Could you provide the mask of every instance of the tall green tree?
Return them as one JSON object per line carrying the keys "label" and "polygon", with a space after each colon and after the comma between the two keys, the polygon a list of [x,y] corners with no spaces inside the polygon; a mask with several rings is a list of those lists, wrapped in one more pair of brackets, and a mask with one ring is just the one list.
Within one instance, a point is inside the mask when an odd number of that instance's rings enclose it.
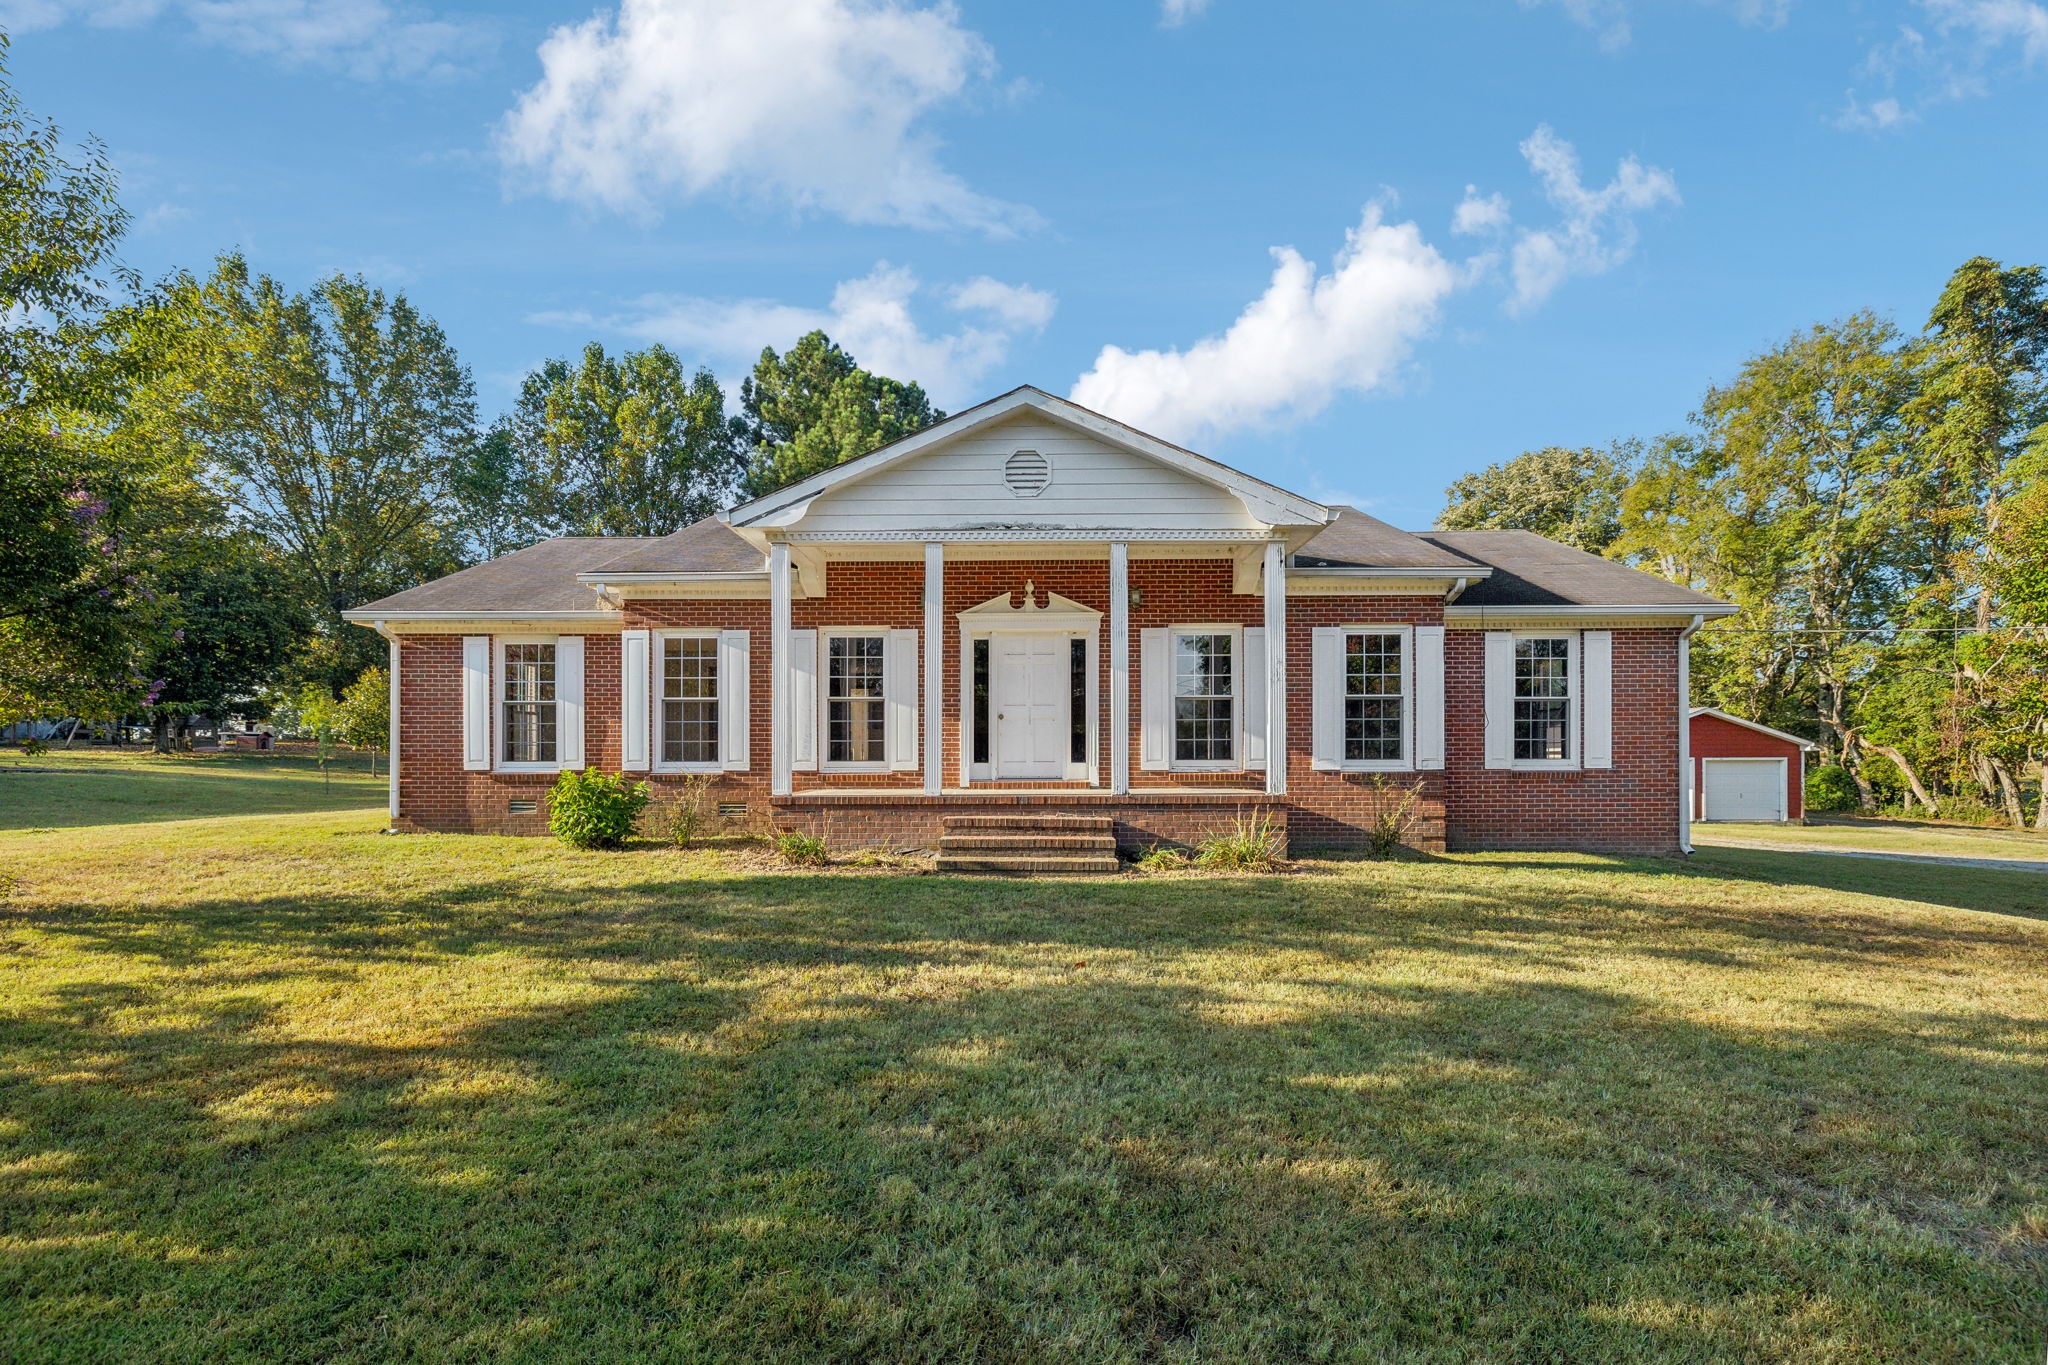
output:
{"label": "tall green tree", "polygon": [[[1926,352],[1876,315],[1859,313],[1836,323],[1812,328],[1749,360],[1731,383],[1711,389],[1702,403],[1695,440],[1667,443],[1623,496],[1623,532],[1615,548],[1738,604],[1740,616],[1701,631],[1695,649],[1697,691],[1739,713],[1770,721],[1797,712],[1818,720],[1870,799],[1869,783],[1860,776],[1860,751],[1876,744],[1856,727],[1855,697],[1897,624],[1897,603],[1925,580],[1924,447],[1911,415]],[[1888,744],[1878,749],[1917,781],[1907,754]]]}
{"label": "tall green tree", "polygon": [[1930,365],[1917,403],[1931,457],[1929,512],[1936,572],[1918,615],[1927,623],[1971,628],[1948,653],[1954,697],[1951,725],[1956,758],[2015,825],[2025,824],[2021,783],[2026,766],[2040,758],[2042,745],[2022,719],[2040,709],[2029,695],[2044,686],[2018,622],[2003,609],[2000,558],[2007,508],[2041,479],[2044,452],[2037,439],[2048,425],[2048,280],[2040,266],[2008,267],[1982,256],[1966,261],[1951,277],[1931,312],[1927,332]]}
{"label": "tall green tree", "polygon": [[167,753],[189,715],[202,714],[219,718],[251,701],[281,678],[312,622],[308,605],[279,568],[270,546],[250,532],[189,535],[153,576],[154,588],[162,595],[164,625],[142,667],[158,690],[151,712],[156,749]]}
{"label": "tall green tree", "polygon": [[366,633],[342,625],[340,611],[454,566],[458,558],[449,523],[454,499],[452,479],[474,439],[475,407],[472,382],[441,329],[402,294],[388,295],[359,278],[335,274],[296,295],[231,253],[205,279],[179,274],[163,287],[169,362],[136,399],[148,409],[136,418],[164,437],[192,444],[241,521],[267,539],[308,606],[317,631],[307,658],[329,687],[338,689],[379,658],[380,645]]}
{"label": "tall green tree", "polygon": [[569,534],[664,535],[716,512],[727,500],[742,466],[736,425],[727,418],[723,391],[707,369],[688,376],[674,353],[659,345],[614,356],[592,342],[575,364],[554,359],[528,376],[510,424],[503,429],[508,487],[525,478],[539,505],[529,508],[528,520]]}
{"label": "tall green tree", "polygon": [[748,462],[742,486],[746,496],[756,497],[847,461],[944,419],[920,386],[869,373],[822,331],[812,331],[782,355],[766,347],[741,389],[743,436]]}
{"label": "tall green tree", "polygon": [[135,512],[147,503],[156,471],[117,460],[101,439],[125,387],[115,295],[134,286],[134,275],[118,263],[116,251],[128,223],[104,146],[94,139],[69,148],[57,126],[28,112],[7,78],[7,37],[0,33],[0,319],[0,549],[0,721],[36,716],[109,713],[143,697],[149,685],[135,667],[134,644],[152,614],[142,575],[148,552],[138,536]]}
{"label": "tall green tree", "polygon": [[1521,528],[1596,554],[1604,553],[1621,533],[1621,497],[1646,457],[1641,441],[1624,439],[1603,448],[1542,447],[1459,478],[1446,489],[1447,506],[1437,523],[1444,530]]}

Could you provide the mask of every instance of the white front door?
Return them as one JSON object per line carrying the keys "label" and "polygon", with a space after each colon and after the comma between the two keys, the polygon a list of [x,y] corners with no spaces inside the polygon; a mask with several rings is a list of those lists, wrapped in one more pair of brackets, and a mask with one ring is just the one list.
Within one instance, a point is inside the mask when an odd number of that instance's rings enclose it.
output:
{"label": "white front door", "polygon": [[1069,746],[1069,645],[1066,636],[1033,634],[998,634],[993,637],[991,690],[993,737],[993,772],[996,779],[1060,780],[1066,777]]}

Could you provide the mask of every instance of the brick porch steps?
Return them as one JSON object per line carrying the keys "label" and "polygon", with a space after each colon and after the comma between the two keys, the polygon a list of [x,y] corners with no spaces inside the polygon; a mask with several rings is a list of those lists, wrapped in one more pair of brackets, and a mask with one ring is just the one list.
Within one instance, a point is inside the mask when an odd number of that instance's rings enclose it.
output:
{"label": "brick porch steps", "polygon": [[1119,870],[1112,817],[1061,814],[952,816],[944,818],[936,868],[941,872],[1025,875],[1036,873],[1113,873]]}

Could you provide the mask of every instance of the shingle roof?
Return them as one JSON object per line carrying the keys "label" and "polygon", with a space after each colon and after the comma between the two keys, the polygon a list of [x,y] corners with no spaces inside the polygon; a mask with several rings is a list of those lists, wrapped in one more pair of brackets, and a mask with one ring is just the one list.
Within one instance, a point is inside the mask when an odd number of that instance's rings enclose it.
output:
{"label": "shingle roof", "polygon": [[735,572],[766,571],[766,555],[717,518],[707,518],[661,538],[638,538],[619,555],[588,567],[590,571],[600,570],[622,573],[665,572]]}
{"label": "shingle roof", "polygon": [[1472,559],[1370,516],[1349,505],[1331,505],[1337,517],[1296,552],[1293,563],[1302,568],[1351,567],[1420,569],[1441,568],[1451,573],[1475,567]]}
{"label": "shingle roof", "polygon": [[624,546],[640,544],[657,538],[623,537],[563,537],[545,541],[356,608],[357,614],[462,611],[531,611],[599,610],[601,604],[591,588],[576,581],[576,575],[606,561]]}
{"label": "shingle roof", "polygon": [[1531,532],[1516,530],[1432,531],[1418,537],[1446,550],[1493,567],[1494,573],[1470,586],[1456,604],[1461,607],[1663,607],[1686,611],[1725,605],[1718,600],[1655,576],[1548,539]]}

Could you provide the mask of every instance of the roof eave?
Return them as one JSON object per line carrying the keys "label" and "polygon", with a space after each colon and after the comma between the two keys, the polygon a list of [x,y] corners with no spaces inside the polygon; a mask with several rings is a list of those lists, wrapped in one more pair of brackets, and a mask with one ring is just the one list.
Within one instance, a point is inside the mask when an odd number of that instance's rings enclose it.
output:
{"label": "roof eave", "polygon": [[1499,605],[1465,604],[1446,607],[1446,615],[1469,619],[1498,617],[1508,621],[1518,617],[1570,617],[1574,616],[1702,618],[1712,620],[1734,615],[1738,609],[1732,605],[1723,603],[1707,604],[1670,603],[1662,604],[1600,605],[1596,604],[1522,605]]}

